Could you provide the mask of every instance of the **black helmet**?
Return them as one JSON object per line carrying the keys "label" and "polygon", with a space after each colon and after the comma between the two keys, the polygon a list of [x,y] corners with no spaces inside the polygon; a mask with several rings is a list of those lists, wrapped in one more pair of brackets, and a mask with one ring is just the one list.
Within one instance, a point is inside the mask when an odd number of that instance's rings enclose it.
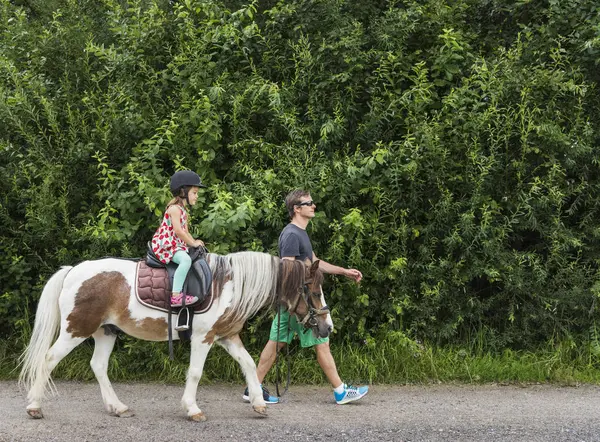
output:
{"label": "black helmet", "polygon": [[181,188],[186,186],[207,187],[202,184],[199,175],[192,171],[188,170],[182,170],[184,171],[179,171],[173,174],[170,180],[170,190],[174,196],[178,196]]}

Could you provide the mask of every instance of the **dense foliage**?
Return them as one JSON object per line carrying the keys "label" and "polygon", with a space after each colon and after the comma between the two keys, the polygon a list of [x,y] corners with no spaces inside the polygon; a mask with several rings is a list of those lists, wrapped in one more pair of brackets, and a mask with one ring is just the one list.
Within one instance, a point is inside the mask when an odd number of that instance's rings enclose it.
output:
{"label": "dense foliage", "polygon": [[[600,6],[597,1],[413,0],[221,1],[181,0],[0,0],[0,337],[9,338],[26,326],[45,281],[59,266],[104,256],[141,256],[168,199],[167,179],[177,168],[194,168],[209,185],[193,212],[192,232],[218,254],[250,249],[276,253],[278,233],[287,221],[282,197],[294,187],[309,188],[319,210],[309,230],[318,256],[330,262],[361,269],[366,278],[360,286],[332,276],[326,286],[339,335],[371,343],[383,335],[397,334],[439,344],[467,342],[478,334],[491,349],[527,348],[562,340],[591,343],[598,351],[596,325],[600,292],[599,161]],[[262,317],[248,325],[258,346],[265,341],[268,318]]]}

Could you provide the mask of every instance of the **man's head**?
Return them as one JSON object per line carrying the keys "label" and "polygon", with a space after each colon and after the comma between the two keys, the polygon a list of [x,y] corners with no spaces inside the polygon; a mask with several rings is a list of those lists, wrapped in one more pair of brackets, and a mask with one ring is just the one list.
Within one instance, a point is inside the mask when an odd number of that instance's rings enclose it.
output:
{"label": "man's head", "polygon": [[299,189],[293,191],[288,194],[285,200],[286,207],[291,220],[296,216],[299,216],[310,219],[314,217],[316,206],[312,200],[309,192],[304,190]]}

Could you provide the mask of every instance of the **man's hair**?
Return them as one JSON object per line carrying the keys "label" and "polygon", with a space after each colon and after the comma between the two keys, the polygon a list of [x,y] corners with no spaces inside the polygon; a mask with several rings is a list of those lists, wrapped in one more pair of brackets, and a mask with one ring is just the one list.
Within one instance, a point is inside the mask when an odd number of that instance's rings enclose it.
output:
{"label": "man's hair", "polygon": [[285,198],[285,203],[290,219],[292,219],[294,215],[294,207],[300,203],[302,198],[311,195],[308,191],[300,189],[291,191]]}

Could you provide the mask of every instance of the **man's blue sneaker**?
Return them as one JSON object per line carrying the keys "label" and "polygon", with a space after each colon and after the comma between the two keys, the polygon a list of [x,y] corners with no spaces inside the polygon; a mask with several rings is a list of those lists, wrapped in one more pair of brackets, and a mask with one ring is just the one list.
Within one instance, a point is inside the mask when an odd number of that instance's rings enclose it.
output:
{"label": "man's blue sneaker", "polygon": [[[271,396],[269,392],[266,388],[261,385],[261,386],[263,393],[263,398],[266,404],[275,404],[279,403],[279,398],[274,396]],[[243,395],[243,400],[247,402],[250,402],[248,387],[246,387],[246,388]]]}
{"label": "man's blue sneaker", "polygon": [[368,386],[355,387],[344,384],[344,391],[340,395],[334,391],[334,397],[337,404],[345,404],[360,399],[365,396],[368,392]]}

